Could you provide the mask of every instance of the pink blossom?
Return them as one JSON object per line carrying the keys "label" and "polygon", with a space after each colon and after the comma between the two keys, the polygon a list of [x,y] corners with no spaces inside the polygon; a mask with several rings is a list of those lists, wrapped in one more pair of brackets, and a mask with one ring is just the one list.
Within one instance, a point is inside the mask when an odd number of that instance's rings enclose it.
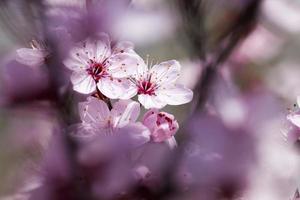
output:
{"label": "pink blossom", "polygon": [[106,96],[113,99],[128,99],[128,96],[134,96],[130,92],[130,81],[126,78],[135,71],[142,59],[134,52],[132,43],[126,42],[122,42],[118,43],[111,49],[109,36],[103,33],[100,36],[98,40],[87,39],[79,44],[71,50],[70,55],[64,62],[65,66],[73,71],[71,78],[74,90],[80,93],[89,94],[95,91],[96,87]]}
{"label": "pink blossom", "polygon": [[182,85],[176,83],[179,76],[181,66],[178,61],[174,60],[169,60],[156,65],[149,69],[145,63],[142,63],[136,71],[131,80],[134,84],[136,88],[132,89],[133,93],[138,94],[138,99],[141,104],[147,109],[152,108],[161,108],[167,105],[179,105],[187,103],[191,101],[193,96],[193,92],[189,89]]}
{"label": "pink blossom", "polygon": [[143,120],[143,124],[148,127],[151,133],[152,140],[155,142],[161,142],[166,141],[172,146],[176,146],[176,142],[173,136],[174,136],[177,131],[179,127],[179,126],[174,116],[170,114],[165,112],[161,112],[156,109],[150,109],[144,116]]}
{"label": "pink blossom", "polygon": [[30,43],[31,47],[32,48],[21,48],[17,50],[17,54],[16,59],[18,62],[31,67],[36,67],[41,66],[44,62],[46,58],[49,54],[47,50],[45,44],[44,46],[41,42],[37,42],[36,40],[34,40]]}
{"label": "pink blossom", "polygon": [[140,112],[140,108],[138,103],[130,100],[120,100],[113,105],[113,109],[110,111],[106,103],[98,99],[93,97],[89,97],[88,101],[80,103],[79,108],[80,116],[83,123],[79,125],[75,125],[75,127],[79,128],[77,132],[72,134],[74,135],[83,138],[99,135],[108,136],[112,136],[123,137],[126,142],[131,144],[134,146],[138,146],[143,144],[149,141],[150,135],[148,128],[141,123],[136,121]]}

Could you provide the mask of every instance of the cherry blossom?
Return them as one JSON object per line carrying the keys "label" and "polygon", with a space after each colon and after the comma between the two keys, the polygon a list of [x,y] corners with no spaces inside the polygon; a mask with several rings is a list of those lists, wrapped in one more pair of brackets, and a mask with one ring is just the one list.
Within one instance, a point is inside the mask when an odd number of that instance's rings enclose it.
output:
{"label": "cherry blossom", "polygon": [[93,92],[98,88],[103,94],[109,98],[116,99],[118,98],[123,99],[127,99],[131,96],[130,91],[130,81],[126,78],[134,72],[136,68],[142,60],[134,51],[132,43],[126,42],[122,42],[118,43],[111,49],[109,36],[103,33],[99,37],[99,39],[93,39],[89,38],[79,44],[70,51],[70,56],[64,62],[65,66],[73,71],[71,78],[74,90],[80,93],[89,94]]}
{"label": "cherry blossom", "polygon": [[174,137],[174,136],[177,131],[179,127],[179,126],[174,116],[168,113],[164,112],[160,112],[160,111],[156,109],[152,109],[145,113],[145,114],[142,121],[145,126],[148,127],[151,133],[151,137],[154,142],[162,142],[164,141],[168,143],[170,147],[176,146],[176,141]]}
{"label": "cherry blossom", "polygon": [[35,40],[32,40],[30,44],[31,46],[31,48],[21,48],[17,50],[17,54],[16,59],[19,63],[32,67],[36,67],[41,66],[44,62],[46,58],[49,54],[48,49],[47,51],[46,45],[42,44],[42,43]]}
{"label": "cherry blossom", "polygon": [[144,144],[150,140],[150,133],[147,127],[141,123],[136,121],[138,117],[140,111],[140,107],[138,103],[131,100],[120,100],[114,104],[112,110],[109,110],[107,104],[103,101],[93,97],[89,97],[87,101],[79,103],[79,107],[80,117],[83,123],[75,125],[76,128],[79,128],[79,131],[73,133],[73,135],[83,138],[102,135],[105,136],[112,136],[127,135],[123,138],[128,140],[129,143],[133,143],[133,146]]}
{"label": "cherry blossom", "polygon": [[132,76],[131,80],[134,86],[131,93],[138,94],[138,99],[141,104],[147,109],[152,108],[156,108],[160,109],[168,104],[171,105],[179,105],[187,103],[191,101],[193,96],[193,92],[191,90],[180,84],[177,84],[176,81],[178,79],[181,67],[178,61],[174,60],[169,60],[153,66],[149,69],[146,63],[142,63],[136,71],[136,73]]}

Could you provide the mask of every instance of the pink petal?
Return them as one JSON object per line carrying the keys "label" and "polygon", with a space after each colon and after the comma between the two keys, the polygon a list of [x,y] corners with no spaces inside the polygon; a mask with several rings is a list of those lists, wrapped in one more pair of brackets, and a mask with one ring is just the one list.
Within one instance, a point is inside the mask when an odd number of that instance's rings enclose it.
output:
{"label": "pink petal", "polygon": [[101,33],[99,37],[95,38],[89,38],[82,42],[77,43],[75,47],[70,51],[69,56],[64,62],[65,66],[70,69],[74,71],[82,70],[88,68],[90,60],[92,60],[96,62],[102,62],[107,58],[109,57],[111,53],[110,42],[108,35]]}
{"label": "pink petal", "polygon": [[85,53],[83,49],[78,47],[74,47],[70,52],[69,54],[69,58],[68,58],[65,60],[63,62],[66,67],[73,71],[81,71],[87,69],[89,65],[89,58],[87,54]]}
{"label": "pink petal", "polygon": [[147,127],[146,127],[140,123],[131,123],[126,126],[120,129],[118,129],[117,134],[120,134],[118,135],[123,136],[127,143],[134,147],[137,147],[142,145],[146,143],[150,140],[150,133]]}
{"label": "pink petal", "polygon": [[156,109],[150,109],[144,116],[142,121],[145,126],[148,127],[151,133],[151,136],[154,142],[162,142],[167,140],[171,138],[177,131],[179,127],[179,126],[173,115],[170,114],[165,112],[160,112]]}
{"label": "pink petal", "polygon": [[139,96],[138,94],[138,99],[141,104],[147,109],[153,108],[157,108],[159,109],[165,106],[166,104],[166,103],[161,101],[160,98],[154,95],[150,95],[140,94]]}
{"label": "pink petal", "polygon": [[300,109],[300,96],[297,96],[297,105]]}
{"label": "pink petal", "polygon": [[300,115],[296,114],[291,114],[287,116],[287,119],[296,126],[299,127],[300,127]]}
{"label": "pink petal", "polygon": [[[161,124],[155,128],[153,132],[151,132],[151,136],[154,142],[161,142],[165,141],[169,139],[173,136],[174,136],[178,129],[178,124],[177,127],[172,130],[171,131],[168,123],[163,123],[165,124]],[[176,123],[177,125],[177,122]]]}
{"label": "pink petal", "polygon": [[169,130],[169,126],[166,122],[165,124],[162,124],[155,129],[151,134],[152,138],[154,142],[162,142],[171,137],[172,136],[170,131]]}
{"label": "pink petal", "polygon": [[113,105],[112,114],[113,117],[116,118],[116,126],[118,127],[122,127],[132,122],[135,122],[137,119],[139,115],[140,111],[140,106],[137,102],[130,100],[120,100]]}
{"label": "pink petal", "polygon": [[163,62],[157,65],[155,65],[150,69],[150,73],[152,74],[151,80],[152,80],[160,85],[169,84],[175,83],[175,82],[179,76],[181,66],[180,65],[178,61],[174,60],[170,60],[170,61]]}
{"label": "pink petal", "polygon": [[156,109],[150,109],[149,111],[144,114],[142,121],[143,124],[150,129],[150,130],[152,133],[157,125],[156,124],[157,118],[157,114],[160,112]]}
{"label": "pink petal", "polygon": [[85,124],[81,123],[79,124],[75,124],[68,127],[68,132],[71,136],[82,140],[83,139],[89,139],[95,136],[96,134],[95,128],[89,124]]}
{"label": "pink petal", "polygon": [[136,88],[134,87],[133,86],[129,80],[125,79],[119,79],[107,77],[107,78],[101,78],[97,85],[98,89],[106,96],[109,98],[114,99],[119,99],[117,98],[124,99],[128,99],[134,96],[137,92]]}
{"label": "pink petal", "polygon": [[110,42],[109,38],[107,34],[102,33],[102,35],[97,38],[90,38],[85,41],[82,43],[82,47],[85,53],[88,55],[89,59],[91,59],[97,62],[102,62],[111,55],[111,51]]}
{"label": "pink petal", "polygon": [[144,62],[141,57],[140,57],[135,53],[129,53],[123,52],[125,53],[120,53],[112,55],[107,61],[106,63],[108,67],[108,70],[113,77],[118,78],[122,78],[127,77],[136,73],[137,69],[144,64]]}
{"label": "pink petal", "polygon": [[18,62],[28,66],[33,66],[31,67],[39,66],[43,64],[46,56],[47,54],[45,51],[37,49],[23,48],[17,50],[17,55],[16,59]]}
{"label": "pink petal", "polygon": [[167,145],[167,147],[168,145],[170,149],[173,149],[177,147],[177,143],[175,138],[173,135],[172,137],[166,140],[165,142]]}
{"label": "pink petal", "polygon": [[146,78],[146,76],[147,76],[149,72],[148,71],[148,67],[142,59],[141,58],[139,65],[136,70],[134,74],[132,76],[136,79]]}
{"label": "pink petal", "polygon": [[183,85],[178,84],[176,85],[165,86],[164,88],[160,88],[157,92],[157,94],[161,100],[167,104],[172,105],[179,105],[187,103],[191,101],[193,97],[193,92],[189,89],[183,86]]}
{"label": "pink petal", "polygon": [[71,76],[71,81],[73,85],[73,89],[78,92],[81,93],[85,94],[89,94],[96,90],[96,84],[93,78],[84,71],[74,71]]}
{"label": "pink petal", "polygon": [[124,41],[118,43],[114,46],[113,50],[113,54],[124,53],[124,52],[129,53],[134,53],[134,46],[132,42]]}
{"label": "pink petal", "polygon": [[104,127],[106,125],[107,121],[107,120],[110,116],[110,111],[108,108],[107,104],[103,101],[93,97],[89,97],[87,101],[79,103],[79,112],[82,122],[92,124],[96,124],[100,127]]}
{"label": "pink petal", "polygon": [[137,88],[131,83],[126,79],[121,79],[124,80],[123,86],[124,90],[124,93],[118,97],[120,98],[118,99],[129,99],[133,97],[137,94]]}

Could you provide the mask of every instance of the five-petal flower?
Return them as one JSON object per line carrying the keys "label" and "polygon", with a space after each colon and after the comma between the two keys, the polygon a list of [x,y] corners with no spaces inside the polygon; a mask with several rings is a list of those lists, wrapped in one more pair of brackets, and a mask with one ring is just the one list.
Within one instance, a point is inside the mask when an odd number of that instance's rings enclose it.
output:
{"label": "five-petal flower", "polygon": [[179,76],[181,66],[178,61],[174,60],[169,60],[156,65],[149,69],[147,65],[143,63],[137,68],[136,73],[132,76],[131,81],[134,85],[131,94],[138,94],[138,99],[141,104],[147,109],[152,108],[156,108],[160,109],[168,104],[171,105],[179,105],[187,103],[191,101],[193,96],[193,92],[189,89],[180,84],[177,84],[176,81]]}
{"label": "five-petal flower", "polygon": [[99,135],[106,136],[117,136],[123,134],[127,134],[131,144],[132,142],[134,146],[138,146],[147,142],[150,140],[150,133],[148,128],[141,123],[136,121],[140,112],[140,106],[137,102],[130,100],[120,100],[114,104],[112,110],[109,110],[107,104],[103,101],[93,97],[89,97],[87,101],[79,103],[79,111],[82,122],[83,123],[75,125],[75,127],[80,130],[72,133],[79,137],[90,137]]}
{"label": "five-petal flower", "polygon": [[111,49],[109,36],[105,34],[101,34],[97,40],[87,39],[79,44],[70,51],[70,57],[64,61],[65,66],[72,70],[71,80],[74,90],[80,93],[89,94],[96,91],[96,86],[100,91],[100,92],[109,98],[114,99],[127,99],[132,95],[130,92],[130,81],[126,78],[136,70],[136,68],[142,60],[134,51],[132,43],[126,42],[121,42],[115,45],[113,49]]}

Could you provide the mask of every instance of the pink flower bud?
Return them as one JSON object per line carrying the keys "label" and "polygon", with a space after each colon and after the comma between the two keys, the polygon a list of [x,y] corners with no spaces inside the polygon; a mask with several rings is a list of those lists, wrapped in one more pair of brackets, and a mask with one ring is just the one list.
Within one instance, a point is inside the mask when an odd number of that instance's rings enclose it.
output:
{"label": "pink flower bud", "polygon": [[145,113],[145,114],[143,118],[143,124],[147,127],[148,127],[151,133],[151,137],[154,142],[162,142],[172,138],[178,130],[179,126],[174,116],[168,113],[164,112],[158,112],[160,111],[156,109],[152,109]]}

